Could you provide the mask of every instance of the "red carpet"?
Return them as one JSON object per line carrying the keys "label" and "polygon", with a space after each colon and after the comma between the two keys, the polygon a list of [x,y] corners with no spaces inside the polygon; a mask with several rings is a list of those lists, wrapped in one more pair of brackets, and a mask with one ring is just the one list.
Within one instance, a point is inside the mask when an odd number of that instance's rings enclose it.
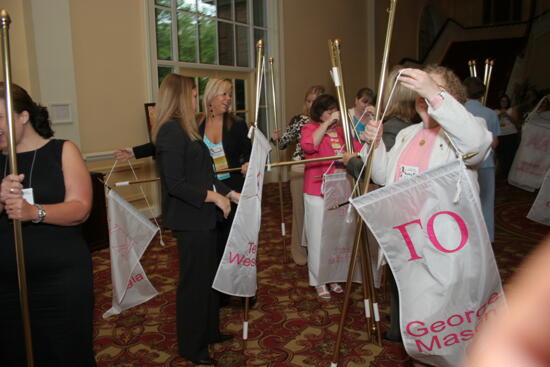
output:
{"label": "red carpet", "polygon": [[[258,287],[257,302],[250,314],[249,329],[249,340],[244,344],[241,338],[242,322],[241,302],[235,299],[221,311],[221,331],[235,335],[233,340],[212,347],[212,356],[219,360],[219,366],[268,366],[272,367],[329,366],[333,351],[343,296],[334,296],[330,302],[320,301],[308,283],[307,267],[294,265],[288,256],[288,263],[283,263],[283,245],[279,230],[280,226],[277,185],[269,184],[264,190],[262,226],[258,259]],[[94,346],[99,367],[144,367],[157,366],[174,367],[193,366],[178,356],[175,331],[175,289],[178,270],[177,253],[174,240],[166,233],[166,247],[161,247],[157,238],[151,245],[142,259],[143,266],[153,284],[161,294],[148,302],[104,321],[101,316],[111,305],[111,286],[108,249],[95,252],[93,257],[96,303],[94,334]],[[499,182],[497,188],[495,253],[504,280],[508,279],[524,257],[550,229],[524,218],[536,195]],[[369,343],[365,331],[366,327],[359,287],[355,287],[342,345],[339,366],[409,366],[410,362],[401,344],[384,341],[382,347]],[[285,185],[285,215],[289,234],[291,218],[290,196]],[[381,300],[383,329],[387,328],[388,300]]]}

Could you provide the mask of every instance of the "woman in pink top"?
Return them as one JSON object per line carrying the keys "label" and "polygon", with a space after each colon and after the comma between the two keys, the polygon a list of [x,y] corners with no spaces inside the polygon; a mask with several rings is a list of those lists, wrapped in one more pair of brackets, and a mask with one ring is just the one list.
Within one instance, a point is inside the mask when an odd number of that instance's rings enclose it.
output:
{"label": "woman in pink top", "polygon": [[[320,267],[321,235],[324,206],[323,196],[321,189],[324,174],[329,174],[344,170],[342,163],[338,161],[324,161],[306,164],[304,174],[304,233],[307,239],[308,247],[308,265],[310,285],[315,286],[318,296],[325,299],[330,299],[330,294],[325,284],[320,284],[318,277]],[[337,108],[337,101],[333,96],[324,94],[320,96],[314,101],[310,111],[311,122],[302,127],[300,144],[304,153],[304,159],[332,156],[345,153],[345,145],[343,127],[339,124],[340,114]],[[343,291],[340,285],[333,283],[329,285],[332,291],[339,293]],[[354,142],[356,150],[360,150],[361,144]]]}

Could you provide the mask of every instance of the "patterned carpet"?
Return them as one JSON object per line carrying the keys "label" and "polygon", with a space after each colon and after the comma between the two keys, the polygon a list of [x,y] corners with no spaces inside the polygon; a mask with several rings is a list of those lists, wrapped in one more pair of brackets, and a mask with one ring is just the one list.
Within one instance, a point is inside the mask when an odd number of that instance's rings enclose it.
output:
{"label": "patterned carpet", "polygon": [[[288,263],[283,263],[283,243],[279,233],[280,224],[277,186],[269,183],[264,190],[263,218],[258,259],[258,287],[257,302],[250,312],[249,339],[245,344],[241,338],[242,322],[241,301],[234,297],[229,306],[221,309],[221,329],[223,333],[236,335],[234,339],[212,347],[211,352],[221,366],[233,367],[244,366],[294,367],[301,366],[330,366],[343,296],[333,296],[331,301],[321,301],[308,284],[307,266],[296,266],[289,258]],[[175,291],[178,266],[175,242],[167,233],[165,247],[160,247],[158,239],[154,240],[142,259],[142,264],[150,279],[160,294],[145,304],[104,321],[101,316],[111,305],[111,281],[108,249],[93,253],[96,305],[94,331],[94,346],[99,367],[105,367],[184,367],[193,365],[177,355],[175,327]],[[548,231],[548,227],[532,222],[525,217],[536,195],[510,186],[500,180],[497,185],[495,254],[504,281],[510,277],[526,254],[533,249]],[[353,301],[346,323],[339,366],[374,366],[391,367],[412,365],[401,344],[384,341],[381,347],[367,341],[360,289],[356,285],[353,295]],[[381,299],[382,331],[388,328],[389,299]],[[291,221],[290,195],[285,185],[285,215],[288,229]]]}

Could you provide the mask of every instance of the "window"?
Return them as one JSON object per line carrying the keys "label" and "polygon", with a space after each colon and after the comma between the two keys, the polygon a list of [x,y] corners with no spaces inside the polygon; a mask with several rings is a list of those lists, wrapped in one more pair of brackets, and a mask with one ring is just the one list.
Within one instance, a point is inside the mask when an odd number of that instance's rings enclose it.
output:
{"label": "window", "polygon": [[[153,67],[155,71],[153,78],[157,86],[168,73],[174,72],[195,77],[196,82],[199,87],[199,99],[201,98],[209,76],[220,77],[218,71],[223,71],[225,76],[232,80],[234,87],[233,110],[250,123],[253,118],[251,108],[254,96],[247,89],[254,88],[253,76],[256,60],[256,42],[260,39],[264,40],[265,50],[269,50],[268,46],[270,34],[268,27],[269,21],[267,14],[268,0],[150,0],[150,16],[154,18],[152,29],[154,36]],[[266,132],[268,114],[266,94],[269,84],[264,76],[264,83],[259,114],[259,126]],[[242,77],[243,73],[248,73],[251,77]],[[226,73],[235,72],[233,76]],[[207,71],[197,73],[201,70]]]}

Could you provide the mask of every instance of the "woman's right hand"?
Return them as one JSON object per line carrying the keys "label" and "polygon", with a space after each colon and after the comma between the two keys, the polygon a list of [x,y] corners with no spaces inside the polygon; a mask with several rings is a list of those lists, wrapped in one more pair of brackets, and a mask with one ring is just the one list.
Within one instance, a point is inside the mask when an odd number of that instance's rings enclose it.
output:
{"label": "woman's right hand", "polygon": [[14,199],[22,197],[22,191],[23,187],[21,183],[24,178],[24,174],[19,174],[18,176],[11,174],[3,178],[0,188],[0,202],[4,204],[8,199]]}
{"label": "woman's right hand", "polygon": [[277,129],[273,131],[271,135],[271,139],[274,141],[276,141],[280,139],[281,130],[279,129]]}
{"label": "woman's right hand", "polygon": [[381,136],[382,138],[383,128],[380,120],[370,120],[367,124],[366,126],[364,135],[366,139],[367,143],[371,144],[374,140],[375,145],[377,146],[380,142]]}
{"label": "woman's right hand", "polygon": [[132,148],[127,147],[125,148],[121,148],[114,151],[113,154],[117,160],[119,160],[123,162],[127,161],[130,159],[135,157]]}
{"label": "woman's right hand", "polygon": [[218,196],[214,202],[217,207],[223,212],[224,218],[227,218],[230,213],[231,209],[230,199],[220,194],[216,193]]}

